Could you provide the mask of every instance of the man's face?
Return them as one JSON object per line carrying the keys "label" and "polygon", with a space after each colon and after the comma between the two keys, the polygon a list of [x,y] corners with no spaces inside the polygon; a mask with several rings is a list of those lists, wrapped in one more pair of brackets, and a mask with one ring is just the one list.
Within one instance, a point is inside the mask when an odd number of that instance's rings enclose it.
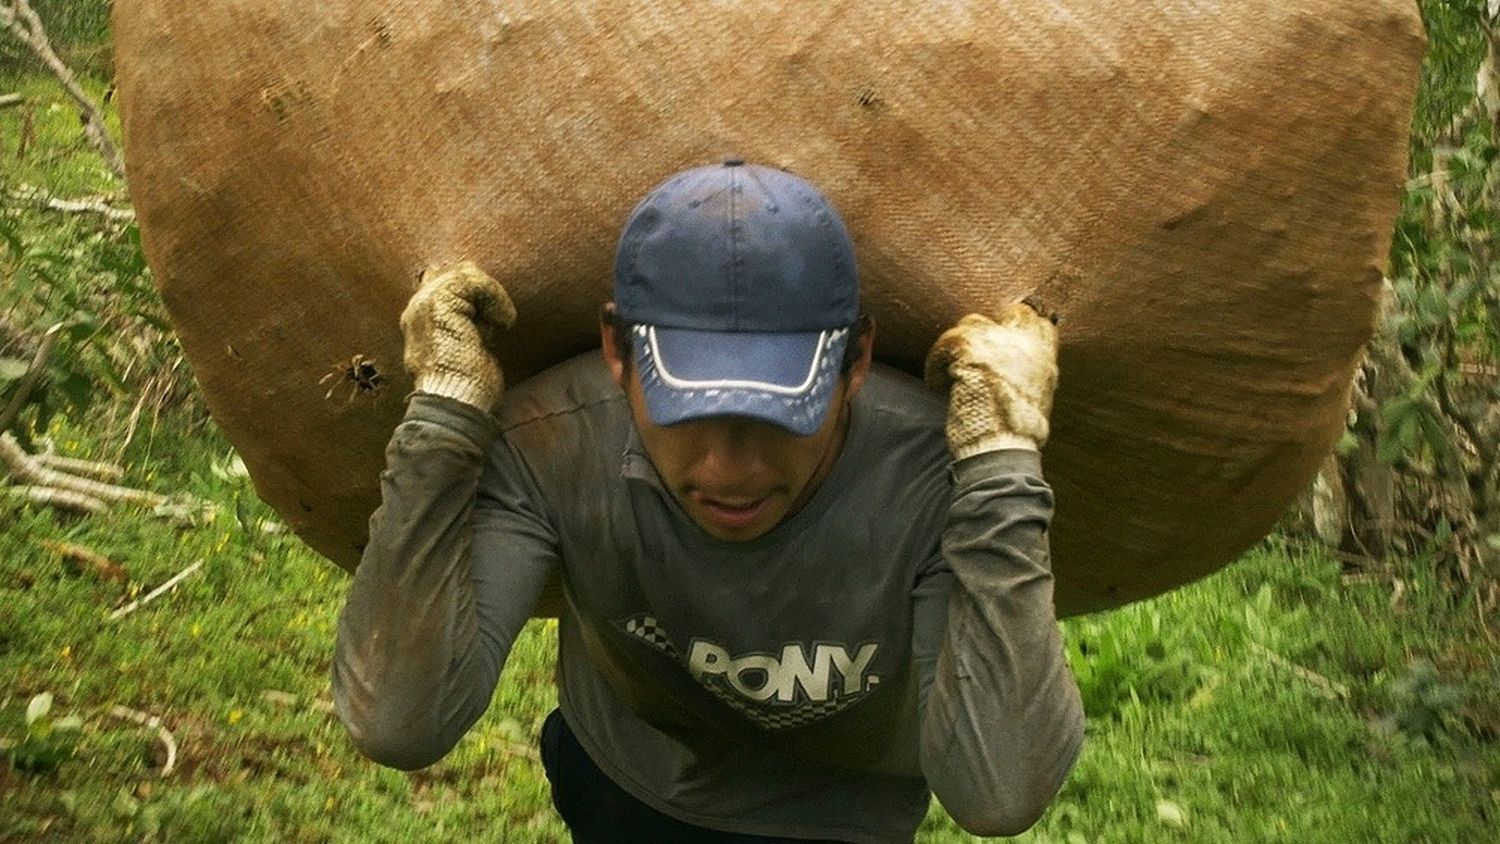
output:
{"label": "man's face", "polygon": [[819,431],[802,438],[776,425],[744,417],[713,417],[666,426],[650,422],[637,372],[617,355],[612,326],[604,325],[603,349],[616,381],[627,394],[634,422],[647,455],[670,493],[698,526],[714,537],[729,541],[747,541],[765,534],[804,505],[832,467],[840,451],[848,424],[849,401],[858,390],[869,367],[870,337],[862,339],[862,360],[837,386],[826,418]]}

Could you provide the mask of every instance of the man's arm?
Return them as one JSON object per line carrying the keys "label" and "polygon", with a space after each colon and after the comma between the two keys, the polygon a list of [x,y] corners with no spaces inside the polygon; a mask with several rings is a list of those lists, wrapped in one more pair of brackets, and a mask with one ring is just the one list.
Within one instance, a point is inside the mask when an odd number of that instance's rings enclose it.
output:
{"label": "man's arm", "polygon": [[1032,826],[1056,794],[1082,747],[1083,719],[1079,692],[1066,664],[1055,615],[1047,534],[1052,512],[1052,493],[1042,478],[1037,449],[1046,436],[1051,393],[1055,382],[1055,329],[1024,305],[995,323],[970,317],[939,341],[929,362],[929,381],[951,388],[948,433],[956,486],[941,544],[946,571],[932,575],[933,583],[952,580],[948,599],[940,600],[941,590],[917,585],[914,646],[920,658],[943,631],[930,687],[924,688],[921,731],[921,762],[930,787],[960,826],[979,835],[1014,835]]}
{"label": "man's arm", "polygon": [[476,321],[497,322],[494,299],[505,291],[473,267],[429,278],[402,319],[407,336],[407,364],[417,378],[418,391],[387,447],[381,505],[370,520],[370,536],[339,621],[333,672],[334,702],[358,749],[378,762],[407,770],[429,765],[445,755],[486,708],[514,639],[530,614],[555,557],[555,540],[546,521],[534,512],[525,467],[501,441],[487,409],[499,398],[500,376],[477,334]]}

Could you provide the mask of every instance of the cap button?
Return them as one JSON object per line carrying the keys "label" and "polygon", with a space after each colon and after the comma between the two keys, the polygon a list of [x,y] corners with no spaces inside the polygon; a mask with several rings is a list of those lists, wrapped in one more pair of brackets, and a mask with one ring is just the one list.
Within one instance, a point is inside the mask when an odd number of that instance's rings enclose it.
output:
{"label": "cap button", "polygon": [[723,165],[729,167],[734,167],[743,166],[746,162],[740,158],[728,158],[723,161]]}

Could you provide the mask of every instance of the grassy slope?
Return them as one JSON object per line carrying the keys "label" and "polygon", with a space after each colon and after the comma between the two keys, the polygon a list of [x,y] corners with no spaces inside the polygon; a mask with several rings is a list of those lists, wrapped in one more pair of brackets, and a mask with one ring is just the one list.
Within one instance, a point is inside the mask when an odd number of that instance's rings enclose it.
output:
{"label": "grassy slope", "polygon": [[[555,699],[550,680],[554,627],[534,622],[515,654],[491,711],[448,760],[415,775],[379,769],[353,753],[336,719],[326,713],[328,659],[345,577],[292,540],[257,527],[269,515],[244,484],[206,469],[228,451],[211,429],[188,433],[170,419],[130,444],[126,462],[153,467],[131,481],[161,490],[182,490],[221,503],[218,517],[187,528],[127,510],[81,521],[0,504],[0,739],[22,739],[26,701],[43,690],[56,695],[55,714],[79,714],[86,720],[74,756],[41,774],[0,769],[0,840],[236,840],[257,841],[562,840],[533,748],[537,729]],[[1496,653],[1464,609],[1450,610],[1416,563],[1404,570],[1404,594],[1393,609],[1387,577],[1343,584],[1337,564],[1268,544],[1218,576],[1157,600],[1067,625],[1069,646],[1090,713],[1088,746],[1061,798],[1026,841],[1485,841],[1500,817],[1500,751],[1495,741]],[[162,716],[180,742],[179,768],[164,780],[153,736],[106,714],[117,703]],[[84,544],[125,566],[128,586],[70,569],[51,543]],[[1462,689],[1467,703],[1452,704],[1399,689],[1413,656],[1436,663],[1438,684]],[[204,570],[161,599],[118,621],[107,620],[109,610],[201,558]],[[52,433],[62,449],[86,454],[113,453],[118,443],[62,427]],[[919,840],[967,841],[935,807]],[[1382,718],[1434,716],[1430,739],[1382,724]]]}

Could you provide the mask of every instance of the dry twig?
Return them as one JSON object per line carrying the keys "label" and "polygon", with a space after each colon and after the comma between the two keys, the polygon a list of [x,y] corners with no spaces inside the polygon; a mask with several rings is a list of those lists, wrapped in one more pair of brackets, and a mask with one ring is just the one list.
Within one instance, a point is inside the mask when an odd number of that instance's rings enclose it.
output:
{"label": "dry twig", "polygon": [[91,515],[104,514],[108,509],[108,505],[99,499],[77,492],[29,485],[0,486],[0,492],[36,504]]}
{"label": "dry twig", "polygon": [[22,94],[16,93],[0,95],[0,108],[16,107],[24,104],[25,98]]}
{"label": "dry twig", "polygon": [[3,431],[0,435],[0,462],[16,480],[21,483],[89,496],[107,503],[134,503],[157,508],[168,500],[166,496],[147,491],[74,476],[40,465],[36,459],[26,454],[12,434]]}
{"label": "dry twig", "polygon": [[19,415],[31,393],[42,374],[58,335],[66,323],[58,322],[51,326],[45,331],[26,372],[18,384],[15,392],[0,414],[0,432],[6,431]]}
{"label": "dry twig", "polygon": [[[262,694],[262,699],[274,705],[282,707],[293,707],[303,705],[302,699],[293,694],[277,690],[265,690]],[[314,697],[306,703],[307,708],[326,714],[334,714],[336,710],[332,701]]]}
{"label": "dry twig", "polygon": [[40,466],[71,474],[88,477],[107,482],[118,482],[124,478],[124,468],[117,464],[66,457],[55,453],[49,450],[33,455],[33,460]]}
{"label": "dry twig", "polygon": [[163,724],[159,717],[120,705],[113,705],[109,713],[112,717],[132,722],[155,731],[159,740],[164,748],[166,756],[160,776],[164,778],[172,773],[175,768],[178,749],[174,736]]}
{"label": "dry twig", "polygon": [[197,572],[203,566],[203,560],[198,560],[144,596],[116,610],[109,616],[109,620],[114,621],[127,615],[164,594],[187,577]]}
{"label": "dry twig", "polygon": [[1259,652],[1271,663],[1286,670],[1311,686],[1321,696],[1331,700],[1347,700],[1350,694],[1347,687],[1318,673],[1291,662],[1258,642],[1252,642],[1252,648]]}
{"label": "dry twig", "polygon": [[57,553],[65,560],[80,563],[103,579],[121,583],[128,579],[124,568],[109,558],[84,546],[73,543],[47,540],[43,542],[44,547]]}
{"label": "dry twig", "polygon": [[34,203],[48,209],[66,213],[88,213],[100,215],[113,222],[127,223],[136,219],[133,209],[114,207],[107,197],[99,196],[68,199],[57,197],[39,188],[24,185],[19,188],[11,190],[9,195],[17,201]]}

